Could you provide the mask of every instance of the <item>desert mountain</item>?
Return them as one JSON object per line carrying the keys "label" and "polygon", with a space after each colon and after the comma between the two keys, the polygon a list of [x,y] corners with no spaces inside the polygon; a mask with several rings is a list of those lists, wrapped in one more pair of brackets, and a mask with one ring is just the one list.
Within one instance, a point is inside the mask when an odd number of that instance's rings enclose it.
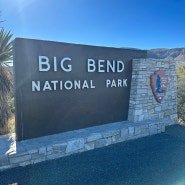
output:
{"label": "desert mountain", "polygon": [[157,48],[159,49],[154,49],[148,50],[148,57],[150,58],[159,59],[174,60],[178,62],[176,63],[185,63],[185,48],[175,48],[171,49],[161,48]]}

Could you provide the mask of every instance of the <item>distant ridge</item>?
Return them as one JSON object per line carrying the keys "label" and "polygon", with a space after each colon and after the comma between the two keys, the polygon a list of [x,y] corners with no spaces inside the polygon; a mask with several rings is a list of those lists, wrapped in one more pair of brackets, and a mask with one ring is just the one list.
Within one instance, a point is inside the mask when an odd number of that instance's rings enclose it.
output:
{"label": "distant ridge", "polygon": [[152,49],[147,51],[148,53],[148,57],[150,58],[159,59],[174,60],[179,63],[185,63],[185,48],[175,48],[171,49],[163,48],[155,48],[157,49]]}

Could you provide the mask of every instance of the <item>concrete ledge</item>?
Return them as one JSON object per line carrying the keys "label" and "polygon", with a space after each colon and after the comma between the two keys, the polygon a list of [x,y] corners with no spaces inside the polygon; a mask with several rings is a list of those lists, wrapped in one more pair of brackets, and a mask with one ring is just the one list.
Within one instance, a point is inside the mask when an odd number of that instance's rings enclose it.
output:
{"label": "concrete ledge", "polygon": [[78,130],[47,136],[17,142],[15,139],[15,134],[10,135],[6,135],[0,136],[0,171],[20,166],[24,166],[58,158],[66,156],[73,154],[107,146],[116,143],[147,136],[163,132],[165,131],[165,126],[170,125],[171,120],[158,120],[154,121],[150,121],[146,122],[134,123],[127,121],[119,122]]}

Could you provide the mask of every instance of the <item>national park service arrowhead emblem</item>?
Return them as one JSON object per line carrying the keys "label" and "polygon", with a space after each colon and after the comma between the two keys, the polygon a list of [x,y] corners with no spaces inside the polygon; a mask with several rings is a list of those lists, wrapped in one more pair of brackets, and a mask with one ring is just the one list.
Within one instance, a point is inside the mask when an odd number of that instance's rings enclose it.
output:
{"label": "national park service arrowhead emblem", "polygon": [[168,85],[168,77],[165,73],[165,71],[159,70],[157,72],[156,70],[152,76],[151,74],[151,78],[150,80],[152,91],[157,102],[161,103],[166,94]]}

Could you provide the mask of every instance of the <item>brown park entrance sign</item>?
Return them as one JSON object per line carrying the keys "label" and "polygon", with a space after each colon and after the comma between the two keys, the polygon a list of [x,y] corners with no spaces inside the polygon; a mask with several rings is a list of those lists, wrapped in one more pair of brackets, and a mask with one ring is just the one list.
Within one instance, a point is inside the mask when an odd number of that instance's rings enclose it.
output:
{"label": "brown park entrance sign", "polygon": [[83,128],[120,121],[127,120],[131,84],[132,66],[132,58],[146,58],[146,51],[131,49],[121,49],[81,45],[28,39],[16,38],[14,42],[15,99],[16,101],[16,132],[17,140],[20,140],[48,135]]}

